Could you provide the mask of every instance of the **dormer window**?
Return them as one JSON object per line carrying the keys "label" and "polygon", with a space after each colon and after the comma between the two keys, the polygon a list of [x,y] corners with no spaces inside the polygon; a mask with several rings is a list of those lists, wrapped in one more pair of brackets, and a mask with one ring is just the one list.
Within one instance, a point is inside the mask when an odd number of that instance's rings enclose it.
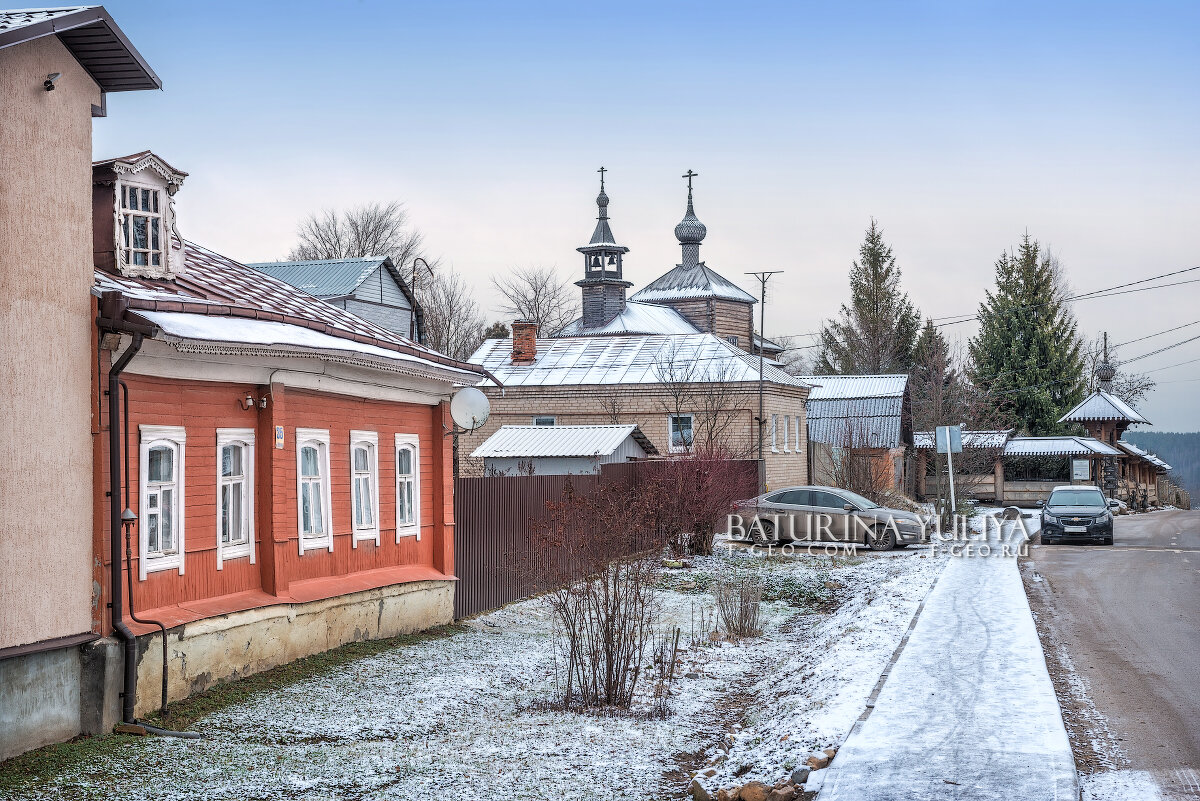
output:
{"label": "dormer window", "polygon": [[159,190],[124,184],[119,187],[120,196],[122,243],[124,250],[124,261],[125,265],[160,267],[163,262],[163,243],[166,237],[163,230],[162,203]]}

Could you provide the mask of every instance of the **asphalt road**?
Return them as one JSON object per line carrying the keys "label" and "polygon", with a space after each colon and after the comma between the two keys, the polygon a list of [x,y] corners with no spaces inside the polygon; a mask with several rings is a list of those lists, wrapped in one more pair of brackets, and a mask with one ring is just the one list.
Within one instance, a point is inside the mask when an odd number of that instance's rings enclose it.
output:
{"label": "asphalt road", "polygon": [[1109,738],[1133,769],[1150,770],[1170,797],[1200,797],[1195,781],[1200,764],[1200,511],[1166,511],[1117,518],[1114,546],[1034,546],[1030,556],[1034,569],[1044,578],[1042,619],[1051,629],[1056,640],[1065,647],[1078,673],[1085,679],[1092,703],[1107,723]]}

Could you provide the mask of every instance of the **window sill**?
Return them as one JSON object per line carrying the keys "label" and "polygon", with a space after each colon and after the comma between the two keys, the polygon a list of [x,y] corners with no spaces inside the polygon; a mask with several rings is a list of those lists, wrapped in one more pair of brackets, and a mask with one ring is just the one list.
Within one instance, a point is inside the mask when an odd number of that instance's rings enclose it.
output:
{"label": "window sill", "polygon": [[300,534],[299,545],[300,555],[303,556],[306,552],[319,550],[333,552],[333,543],[332,538],[321,537],[321,539],[309,538],[302,534]]}
{"label": "window sill", "polygon": [[181,575],[183,572],[183,560],[181,555],[175,554],[175,555],[155,557],[148,556],[143,560],[141,580],[145,580],[145,575],[151,573],[169,570],[177,570]]}
{"label": "window sill", "polygon": [[360,542],[373,542],[377,547],[380,543],[380,533],[378,529],[372,529],[370,530],[357,530],[352,533],[352,546],[357,547]]}
{"label": "window sill", "polygon": [[230,546],[222,546],[220,552],[220,559],[218,565],[218,570],[224,562],[245,558],[248,559],[252,556],[249,543]]}
{"label": "window sill", "polygon": [[420,526],[417,524],[412,524],[397,529],[396,538],[398,544],[402,538],[413,537],[420,541]]}

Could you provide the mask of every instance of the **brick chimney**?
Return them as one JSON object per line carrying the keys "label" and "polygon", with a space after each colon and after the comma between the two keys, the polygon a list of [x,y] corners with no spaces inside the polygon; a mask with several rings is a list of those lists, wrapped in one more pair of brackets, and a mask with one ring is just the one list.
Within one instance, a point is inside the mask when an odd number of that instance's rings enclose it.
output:
{"label": "brick chimney", "polygon": [[534,361],[537,353],[536,342],[538,327],[537,323],[526,320],[514,320],[511,326],[513,347],[512,352],[512,364],[529,364]]}

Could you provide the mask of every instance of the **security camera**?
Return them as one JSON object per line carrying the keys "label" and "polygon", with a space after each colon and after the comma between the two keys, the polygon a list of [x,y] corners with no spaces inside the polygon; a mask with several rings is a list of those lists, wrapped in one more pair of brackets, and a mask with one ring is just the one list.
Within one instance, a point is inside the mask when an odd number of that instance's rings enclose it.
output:
{"label": "security camera", "polygon": [[47,79],[45,80],[43,85],[46,91],[51,91],[55,89],[55,82],[61,77],[61,73],[56,72],[47,75]]}

